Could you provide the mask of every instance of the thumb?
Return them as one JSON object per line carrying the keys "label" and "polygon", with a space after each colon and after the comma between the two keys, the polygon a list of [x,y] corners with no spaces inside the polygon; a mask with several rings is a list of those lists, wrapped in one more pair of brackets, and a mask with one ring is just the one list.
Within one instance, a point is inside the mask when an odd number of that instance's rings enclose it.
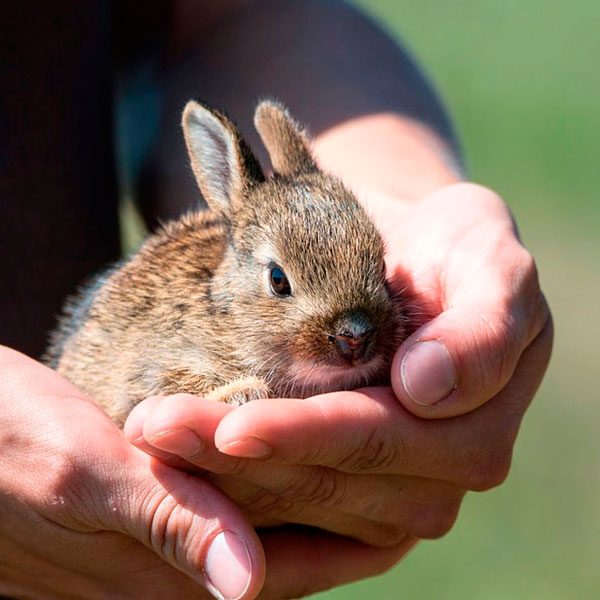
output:
{"label": "thumb", "polygon": [[202,585],[216,597],[224,599],[251,599],[257,596],[264,582],[265,572],[265,558],[261,544],[255,532],[236,505],[224,494],[206,481],[167,466],[132,448],[133,458],[124,468],[119,477],[108,481],[108,509],[104,517],[104,527],[117,530],[137,539],[157,553],[163,559]]}
{"label": "thumb", "polygon": [[[229,498],[206,481],[163,464],[126,442],[122,433],[107,416],[75,387],[52,370],[13,350],[0,346],[0,413],[2,417],[2,435],[20,450],[3,453],[0,482],[19,498],[26,498],[26,505],[35,508],[48,520],[61,526],[66,531],[100,535],[85,535],[86,540],[95,539],[93,545],[97,561],[106,556],[99,549],[106,538],[102,532],[118,532],[140,541],[165,561],[192,578],[218,598],[248,600],[255,598],[263,586],[265,571],[265,556],[256,533],[237,507]],[[85,544],[76,537],[70,539],[74,551],[85,555]],[[137,556],[131,555],[133,565]]]}
{"label": "thumb", "polygon": [[418,416],[428,418],[441,418],[459,415],[472,411],[492,398],[503,389],[513,375],[523,351],[537,338],[545,327],[550,325],[550,313],[537,284],[537,277],[532,272],[531,276],[535,281],[515,287],[509,285],[481,286],[419,329],[404,342],[394,356],[391,369],[391,383],[396,396],[409,411]]}

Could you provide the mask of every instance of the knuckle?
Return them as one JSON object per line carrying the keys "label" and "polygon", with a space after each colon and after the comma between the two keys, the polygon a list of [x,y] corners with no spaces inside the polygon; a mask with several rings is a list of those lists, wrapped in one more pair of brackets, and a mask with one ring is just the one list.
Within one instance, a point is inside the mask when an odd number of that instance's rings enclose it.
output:
{"label": "knuckle", "polygon": [[404,440],[398,436],[395,444],[391,443],[388,438],[382,436],[379,432],[375,430],[369,434],[367,438],[360,444],[353,448],[340,463],[339,467],[343,470],[360,473],[386,472],[397,462],[399,454],[404,453],[406,449],[405,448]]}
{"label": "knuckle", "polygon": [[406,528],[399,525],[387,524],[374,524],[373,531],[370,532],[361,540],[370,545],[383,548],[397,545],[405,540],[407,536]]}
{"label": "knuckle", "polygon": [[347,481],[344,475],[325,467],[313,467],[300,473],[295,473],[292,479],[274,488],[258,488],[246,494],[244,498],[244,507],[247,512],[257,518],[276,515],[291,520],[297,518],[305,509],[307,505],[326,507],[338,506],[344,504],[347,493]]}
{"label": "knuckle", "polygon": [[220,461],[220,463],[211,465],[212,470],[220,475],[225,475],[241,477],[247,472],[250,467],[250,464],[248,460],[243,458],[228,456],[225,461]]}
{"label": "knuckle", "polygon": [[516,259],[517,271],[520,275],[520,279],[525,282],[532,283],[537,283],[538,277],[536,262],[530,251],[522,245],[518,243],[518,250],[516,254]]}
{"label": "knuckle", "polygon": [[183,392],[177,392],[167,396],[156,396],[156,398],[160,398],[163,402],[169,406],[169,408],[175,408],[188,403],[196,401],[197,403],[197,397],[191,394]]}
{"label": "knuckle", "polygon": [[499,280],[495,308],[491,311],[486,310],[479,313],[479,326],[473,330],[473,355],[468,358],[469,364],[463,364],[466,372],[472,372],[474,389],[495,393],[502,389],[511,376],[524,349],[541,331],[551,318],[550,312],[545,298],[540,288],[536,263],[531,253],[516,241],[510,247],[510,257],[498,273]]}
{"label": "knuckle", "polygon": [[520,253],[518,258],[517,279],[520,285],[517,286],[517,292],[521,301],[521,317],[524,322],[527,329],[527,337],[529,341],[539,333],[551,318],[550,311],[545,297],[540,288],[539,276],[536,262],[532,254],[525,248],[520,245]]}
{"label": "knuckle", "polygon": [[147,517],[148,529],[147,534],[151,547],[167,557],[168,544],[169,534],[168,536],[169,523],[174,521],[173,517],[177,507],[172,498],[163,490],[156,489],[148,493],[143,500],[143,504]]}
{"label": "knuckle", "polygon": [[536,289],[529,294],[528,311],[529,323],[530,323],[528,335],[529,339],[534,339],[547,327],[552,328],[552,315],[547,300],[538,285]]}
{"label": "knuckle", "polygon": [[508,447],[508,444],[498,442],[494,443],[488,443],[486,448],[482,450],[472,464],[467,482],[468,489],[475,491],[486,491],[502,484],[506,479],[510,470],[512,455],[512,446]]}
{"label": "knuckle", "polygon": [[[218,522],[208,523],[199,517],[196,510],[192,509],[198,502],[196,495],[190,492],[176,496],[171,493],[159,483],[139,495],[139,499],[142,509],[138,526],[150,546],[167,561],[174,562],[182,559],[178,554],[182,549],[187,547],[192,535],[195,539],[191,545],[197,547],[198,543],[203,545],[212,538],[211,529],[216,533],[218,529]],[[203,525],[201,538],[197,533],[199,529],[195,525],[201,521]]]}
{"label": "knuckle", "polygon": [[346,489],[345,478],[339,475],[335,470],[324,467],[317,469],[311,469],[305,477],[299,479],[296,485],[292,486],[289,491],[292,495],[296,499],[309,504],[324,506],[333,506],[341,503],[346,495]]}
{"label": "knuckle", "polygon": [[452,528],[457,518],[460,505],[460,501],[455,500],[430,507],[429,509],[421,507],[411,516],[409,528],[409,533],[416,537],[424,539],[437,539],[442,537],[448,533]]}
{"label": "knuckle", "polygon": [[520,245],[520,251],[517,260],[517,268],[518,280],[521,282],[521,286],[524,293],[529,299],[539,295],[540,291],[539,280],[539,276],[536,262],[532,254],[524,247]]}
{"label": "knuckle", "polygon": [[482,337],[476,340],[474,346],[476,350],[474,363],[477,367],[474,373],[478,374],[477,385],[479,389],[486,389],[500,390],[507,377],[513,370],[520,350],[519,333],[515,323],[514,317],[511,312],[490,316],[481,314],[482,330]]}
{"label": "knuckle", "polygon": [[245,503],[245,511],[250,515],[253,522],[261,523],[268,522],[269,518],[282,517],[291,520],[295,519],[301,512],[301,507],[298,503],[291,499],[265,489],[259,489],[252,496],[248,497]]}
{"label": "knuckle", "polygon": [[[388,557],[384,560],[380,560],[377,564],[373,566],[369,574],[370,578],[371,577],[382,575],[388,572],[401,561],[401,556],[393,556],[392,558]],[[406,535],[398,542],[401,543],[406,540]]]}

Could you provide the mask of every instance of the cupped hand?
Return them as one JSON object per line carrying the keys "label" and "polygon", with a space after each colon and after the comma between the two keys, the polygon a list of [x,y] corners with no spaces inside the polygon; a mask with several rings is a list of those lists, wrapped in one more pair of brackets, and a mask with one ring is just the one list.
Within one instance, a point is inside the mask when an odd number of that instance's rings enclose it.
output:
{"label": "cupped hand", "polygon": [[539,286],[533,260],[518,240],[509,210],[495,194],[477,185],[451,185],[410,206],[389,198],[366,202],[388,245],[386,261],[392,287],[405,298],[408,314],[422,323],[400,347],[392,363],[392,389],[375,388],[318,396],[301,401],[290,399],[260,400],[235,409],[186,395],[149,399],[137,407],[126,425],[126,434],[137,446],[176,466],[213,472],[212,479],[242,506],[254,524],[298,523],[311,525],[380,546],[401,543],[412,537],[437,537],[447,532],[454,522],[465,490],[485,490],[501,483],[508,473],[514,441],[523,415],[545,372],[552,344],[552,322]]}
{"label": "cupped hand", "polygon": [[[512,216],[503,200],[489,189],[474,184],[460,183],[444,187],[416,203],[407,205],[388,198],[365,199],[366,206],[376,222],[386,242],[388,275],[393,288],[405,295],[408,315],[424,323],[402,345],[396,354],[391,368],[391,379],[394,392],[407,409],[422,418],[439,418],[458,415],[474,410],[505,390],[515,377],[528,380],[531,400],[549,360],[552,343],[552,319],[540,287],[534,259],[520,242]],[[541,348],[530,357],[526,351],[532,347]]]}
{"label": "cupped hand", "polygon": [[33,598],[64,597],[106,598],[111,597],[210,597],[206,590],[231,598],[255,598],[263,583],[265,559],[260,541],[237,507],[212,485],[166,466],[129,445],[109,418],[78,390],[53,371],[12,350],[0,347],[0,553],[3,557],[0,572],[0,593]]}
{"label": "cupped hand", "polygon": [[[222,598],[256,598],[260,591],[263,598],[292,597],[367,575],[398,559],[409,547],[399,546],[381,551],[375,559],[367,546],[326,533],[286,530],[267,532],[261,540],[233,502],[208,482],[165,465],[128,444],[121,433],[101,410],[55,372],[12,350],[0,347],[0,557],[0,595],[32,598],[65,597],[82,598],[206,598],[215,595]],[[314,548],[320,548],[332,557],[326,565]],[[314,580],[306,581],[307,569],[315,573]],[[346,566],[352,556],[355,572]],[[270,572],[265,582],[265,558]]]}

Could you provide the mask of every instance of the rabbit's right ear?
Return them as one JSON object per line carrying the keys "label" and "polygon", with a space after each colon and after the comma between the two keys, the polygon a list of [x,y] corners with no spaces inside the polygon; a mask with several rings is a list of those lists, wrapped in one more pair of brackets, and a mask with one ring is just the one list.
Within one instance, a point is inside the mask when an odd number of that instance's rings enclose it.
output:
{"label": "rabbit's right ear", "polygon": [[232,207],[243,198],[244,192],[250,187],[265,180],[258,162],[234,124],[220,112],[206,107],[194,101],[189,101],[183,111],[182,124],[185,140],[193,172],[199,187],[210,209],[229,217]]}
{"label": "rabbit's right ear", "polygon": [[269,154],[275,172],[287,176],[317,171],[317,167],[310,152],[308,139],[302,128],[296,123],[282,104],[271,100],[264,100],[257,106],[254,119],[255,126]]}

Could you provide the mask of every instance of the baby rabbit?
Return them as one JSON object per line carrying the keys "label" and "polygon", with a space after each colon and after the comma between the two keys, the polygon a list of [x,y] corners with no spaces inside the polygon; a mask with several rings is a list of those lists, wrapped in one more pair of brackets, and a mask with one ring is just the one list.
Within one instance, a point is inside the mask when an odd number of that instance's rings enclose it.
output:
{"label": "baby rabbit", "polygon": [[318,393],[387,382],[391,355],[404,336],[404,311],[386,283],[382,239],[354,196],[336,179],[319,171],[309,151],[306,135],[280,104],[265,100],[256,108],[255,125],[273,162],[274,174],[267,178],[234,124],[220,112],[190,101],[184,109],[182,124],[192,170],[210,210],[187,214],[151,236],[134,256],[102,276],[67,305],[61,324],[53,335],[47,355],[48,363],[97,401],[120,426],[134,406],[148,395],[185,392],[235,404],[267,397],[304,397]]}

